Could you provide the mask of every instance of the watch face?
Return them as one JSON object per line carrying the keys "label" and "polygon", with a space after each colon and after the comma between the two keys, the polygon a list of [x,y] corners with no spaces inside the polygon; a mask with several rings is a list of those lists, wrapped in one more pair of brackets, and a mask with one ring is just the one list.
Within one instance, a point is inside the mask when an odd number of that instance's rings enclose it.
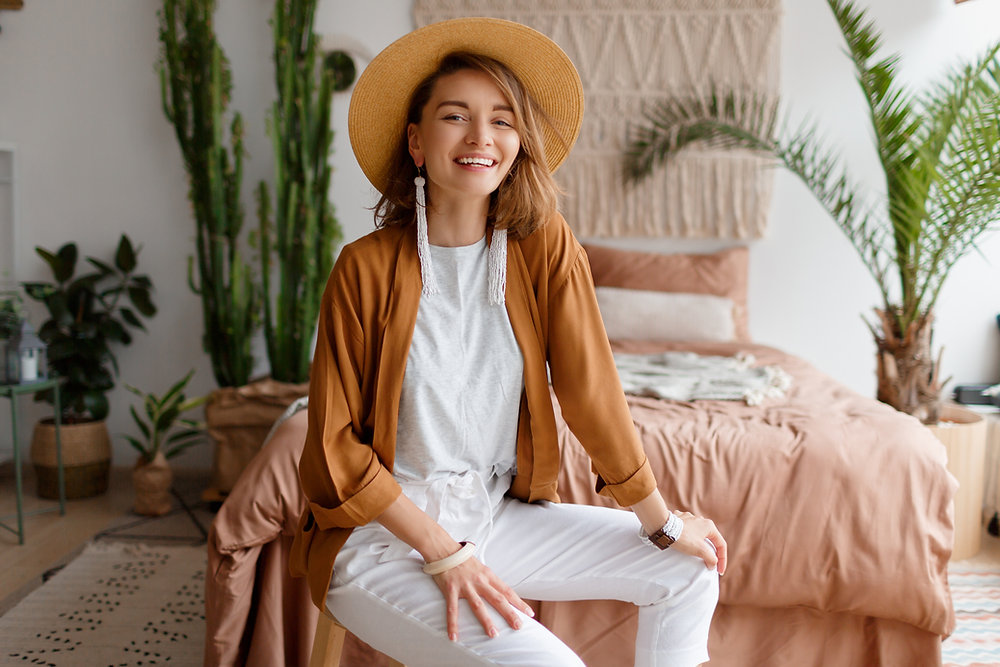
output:
{"label": "watch face", "polygon": [[651,542],[661,549],[665,549],[671,546],[675,542],[674,538],[668,535],[661,529],[660,529],[649,538]]}

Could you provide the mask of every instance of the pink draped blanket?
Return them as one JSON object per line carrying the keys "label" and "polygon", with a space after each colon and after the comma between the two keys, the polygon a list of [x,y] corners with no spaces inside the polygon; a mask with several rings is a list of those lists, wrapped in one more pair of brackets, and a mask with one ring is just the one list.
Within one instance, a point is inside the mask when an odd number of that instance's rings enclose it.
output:
{"label": "pink draped blanket", "polygon": [[[648,352],[681,349],[707,355],[732,355],[741,350],[752,353],[760,365],[778,365],[794,378],[787,396],[752,408],[739,401],[676,402],[629,396],[633,417],[668,505],[714,518],[729,543],[730,565],[722,581],[721,604],[765,608],[796,607],[900,621],[936,635],[948,636],[955,622],[947,580],[947,566],[952,544],[952,499],[958,485],[946,469],[945,448],[919,421],[844,387],[805,362],[773,348],[742,343],[681,344],[616,342],[616,352]],[[610,505],[611,501],[597,495],[586,455],[563,421],[559,420],[563,464],[558,489],[563,502]]]}

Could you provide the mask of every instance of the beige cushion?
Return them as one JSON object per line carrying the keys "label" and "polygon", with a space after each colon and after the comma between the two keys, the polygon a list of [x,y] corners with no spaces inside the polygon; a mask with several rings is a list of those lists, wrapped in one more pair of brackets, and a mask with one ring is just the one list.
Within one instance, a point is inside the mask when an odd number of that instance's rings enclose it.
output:
{"label": "beige cushion", "polygon": [[664,254],[623,250],[590,244],[585,246],[589,257],[595,285],[662,292],[712,295],[731,299],[733,306],[735,340],[749,342],[747,293],[748,248],[741,246],[709,254]]}
{"label": "beige cushion", "polygon": [[617,340],[668,341],[698,341],[731,342],[735,340],[735,332],[732,299],[711,295],[659,292],[610,287],[597,287],[596,292],[599,306],[609,338]]}

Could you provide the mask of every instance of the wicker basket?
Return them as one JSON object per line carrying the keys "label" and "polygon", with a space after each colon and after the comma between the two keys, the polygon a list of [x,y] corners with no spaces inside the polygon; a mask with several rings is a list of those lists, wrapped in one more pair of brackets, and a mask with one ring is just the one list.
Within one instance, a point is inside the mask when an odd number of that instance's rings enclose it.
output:
{"label": "wicker basket", "polygon": [[[67,499],[83,498],[101,494],[107,491],[109,478],[111,455],[110,438],[104,421],[90,421],[73,424],[62,424],[60,430]],[[35,426],[31,449],[31,458],[36,474],[38,495],[43,498],[52,499],[58,498],[58,475],[54,419],[40,420]]]}

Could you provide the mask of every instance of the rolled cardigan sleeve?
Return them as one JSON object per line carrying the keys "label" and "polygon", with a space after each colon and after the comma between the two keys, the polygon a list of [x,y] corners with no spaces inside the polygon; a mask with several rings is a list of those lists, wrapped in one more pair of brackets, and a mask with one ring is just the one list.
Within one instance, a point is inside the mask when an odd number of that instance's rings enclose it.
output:
{"label": "rolled cardigan sleeve", "polygon": [[308,428],[305,445],[299,466],[300,477],[310,512],[320,529],[351,528],[368,523],[388,508],[401,492],[401,488],[380,460],[365,429],[364,374],[372,361],[367,353],[365,336],[359,315],[359,278],[350,252],[346,247],[332,273],[323,297],[319,319],[316,347],[310,377]]}
{"label": "rolled cardigan sleeve", "polygon": [[552,384],[565,420],[591,458],[594,471],[598,475],[597,490],[600,494],[613,497],[620,506],[630,506],[643,499],[656,489],[656,481],[643,449],[626,401],[597,303],[588,261],[584,250],[566,229],[555,248],[564,255],[562,262],[566,269],[556,280],[551,289],[548,308],[548,354]]}

